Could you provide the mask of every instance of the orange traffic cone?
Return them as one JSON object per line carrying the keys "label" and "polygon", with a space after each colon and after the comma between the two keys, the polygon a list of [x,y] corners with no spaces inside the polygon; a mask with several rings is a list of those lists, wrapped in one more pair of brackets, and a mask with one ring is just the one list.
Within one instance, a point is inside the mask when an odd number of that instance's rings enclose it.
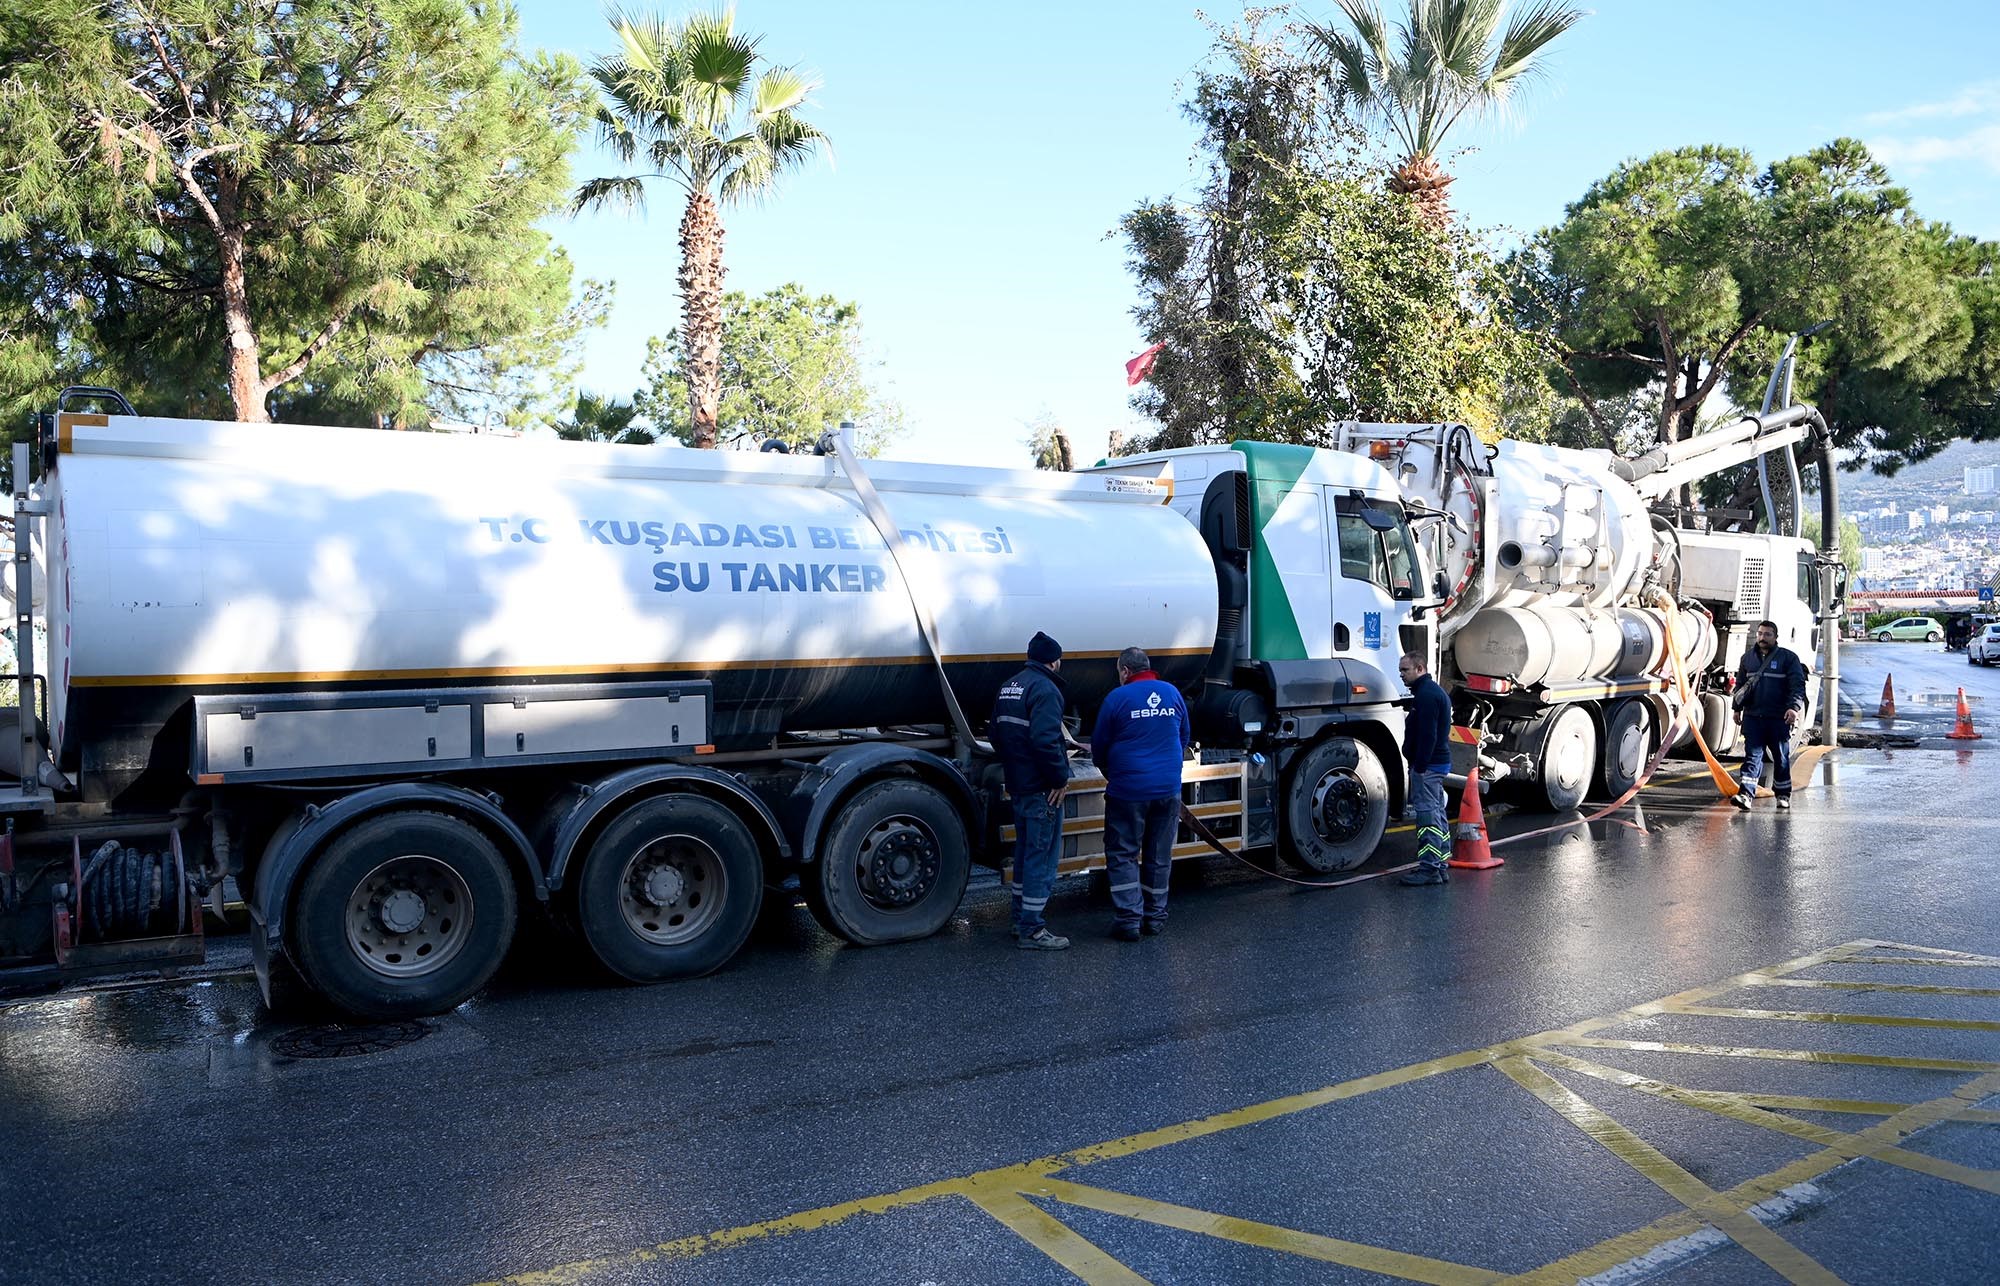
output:
{"label": "orange traffic cone", "polygon": [[1968,704],[1962,686],[1957,691],[1957,712],[1956,725],[1952,732],[1947,734],[1947,738],[1961,740],[1982,739],[1983,735],[1975,730],[1972,722]]}
{"label": "orange traffic cone", "polygon": [[1881,700],[1876,717],[1883,720],[1894,720],[1898,716],[1892,687],[1893,675],[1886,676]]}
{"label": "orange traffic cone", "polygon": [[1454,829],[1453,854],[1448,865],[1455,868],[1482,870],[1504,865],[1504,861],[1492,854],[1486,833],[1479,790],[1476,758],[1468,773]]}

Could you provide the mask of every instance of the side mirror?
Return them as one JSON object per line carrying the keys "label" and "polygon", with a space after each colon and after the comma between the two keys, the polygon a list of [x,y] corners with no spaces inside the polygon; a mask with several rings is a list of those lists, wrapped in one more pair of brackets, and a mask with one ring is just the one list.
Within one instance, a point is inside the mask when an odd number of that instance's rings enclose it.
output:
{"label": "side mirror", "polygon": [[1374,505],[1361,506],[1360,512],[1364,522],[1374,531],[1385,532],[1396,530],[1398,523],[1393,515]]}

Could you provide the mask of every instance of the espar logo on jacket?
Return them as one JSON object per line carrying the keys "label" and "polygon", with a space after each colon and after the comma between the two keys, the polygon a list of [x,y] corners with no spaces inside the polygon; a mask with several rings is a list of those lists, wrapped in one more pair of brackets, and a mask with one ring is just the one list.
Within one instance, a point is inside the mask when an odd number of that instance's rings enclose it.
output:
{"label": "espar logo on jacket", "polygon": [[1129,718],[1136,719],[1163,716],[1172,717],[1178,713],[1177,707],[1171,705],[1163,706],[1161,696],[1157,691],[1148,695],[1146,706],[1135,708],[1129,712]]}

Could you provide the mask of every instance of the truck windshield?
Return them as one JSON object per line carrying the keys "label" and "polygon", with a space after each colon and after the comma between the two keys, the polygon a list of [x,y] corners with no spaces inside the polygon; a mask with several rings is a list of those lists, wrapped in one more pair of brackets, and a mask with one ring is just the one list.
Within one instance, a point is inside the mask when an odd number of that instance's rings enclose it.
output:
{"label": "truck windshield", "polygon": [[1417,564],[1412,537],[1400,507],[1392,503],[1360,497],[1337,496],[1335,502],[1336,527],[1342,576],[1370,582],[1398,598],[1412,598],[1417,581]]}

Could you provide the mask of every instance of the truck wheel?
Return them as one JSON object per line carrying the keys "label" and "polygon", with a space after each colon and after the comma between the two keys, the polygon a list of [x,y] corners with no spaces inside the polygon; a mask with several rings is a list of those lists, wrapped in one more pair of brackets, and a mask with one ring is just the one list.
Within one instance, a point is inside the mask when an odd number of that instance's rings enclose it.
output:
{"label": "truck wheel", "polygon": [[744,822],[723,804],[694,794],[668,794],[644,800],[622,811],[590,846],[577,880],[576,914],[583,937],[597,959],[612,972],[635,983],[703,975],[721,967],[741,948],[754,926],[763,896],[763,867],[755,839]]}
{"label": "truck wheel", "polygon": [[1290,769],[1285,790],[1281,852],[1292,865],[1310,873],[1327,874],[1350,870],[1366,861],[1378,847],[1387,824],[1389,795],[1386,774],[1374,750],[1353,737],[1335,736],[1318,742],[1302,754]]}
{"label": "truck wheel", "polygon": [[1628,700],[1614,707],[1607,716],[1605,738],[1594,784],[1599,797],[1608,800],[1618,798],[1636,784],[1644,768],[1651,746],[1651,709],[1642,701]]}
{"label": "truck wheel", "polygon": [[938,789],[916,780],[892,779],[864,788],[839,809],[814,864],[801,873],[801,887],[811,912],[825,929],[857,945],[877,945],[926,937],[941,929],[957,907],[969,879],[970,857],[965,824],[949,800]]}
{"label": "truck wheel", "polygon": [[406,810],[367,819],[336,838],[314,862],[299,888],[292,932],[298,966],[308,982],[338,1007],[363,1018],[384,1019],[443,1014],[482,988],[501,964],[516,924],[516,892],[511,872],[496,846],[472,824],[437,812]]}
{"label": "truck wheel", "polygon": [[1542,794],[1552,812],[1564,812],[1575,809],[1583,800],[1598,762],[1596,729],[1588,711],[1582,705],[1570,704],[1559,708],[1547,718],[1539,747],[1535,757]]}

